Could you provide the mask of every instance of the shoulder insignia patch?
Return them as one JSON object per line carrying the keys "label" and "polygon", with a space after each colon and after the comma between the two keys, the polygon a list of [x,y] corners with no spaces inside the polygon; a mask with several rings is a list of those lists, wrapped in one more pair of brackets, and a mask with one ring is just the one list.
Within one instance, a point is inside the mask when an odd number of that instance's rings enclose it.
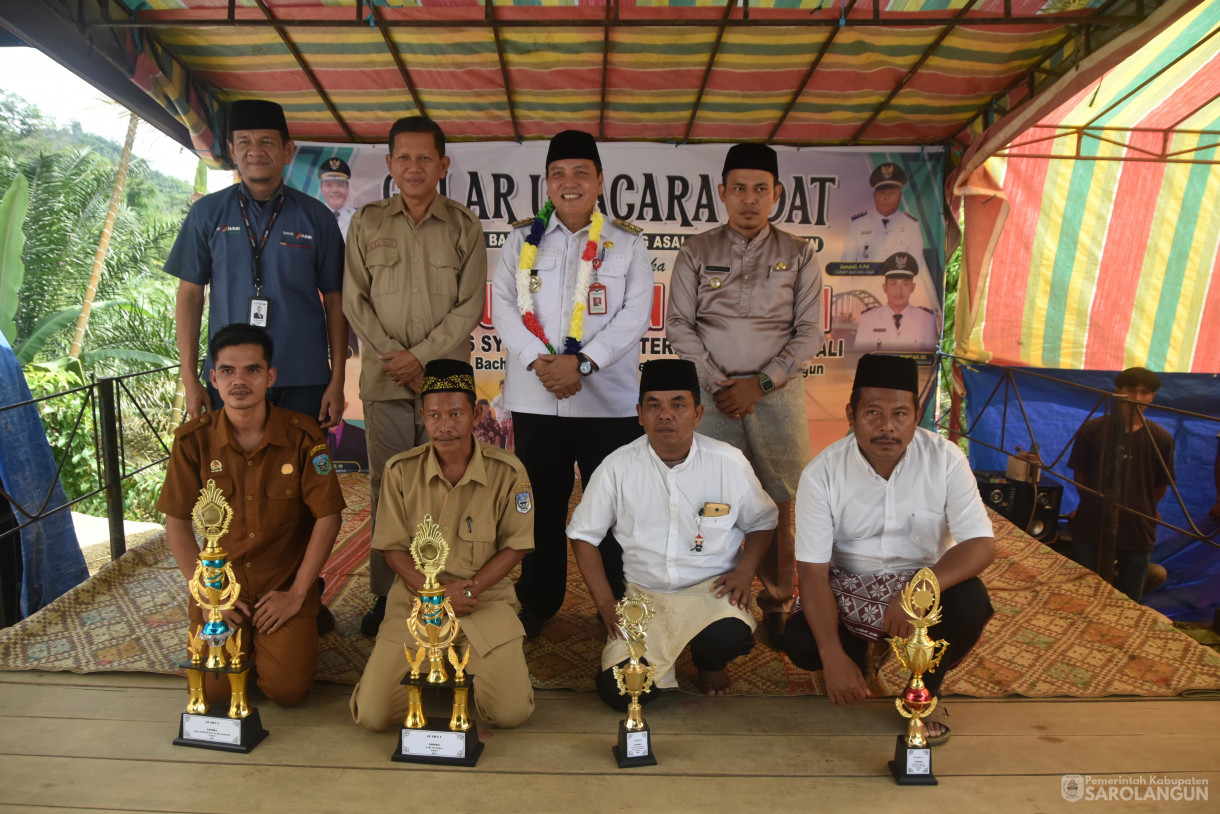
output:
{"label": "shoulder insignia patch", "polygon": [[318,475],[325,476],[330,474],[333,469],[327,444],[320,444],[313,447],[308,454],[315,471]]}
{"label": "shoulder insignia patch", "polygon": [[868,214],[868,210],[863,210],[851,216],[851,220],[855,220],[865,216]]}
{"label": "shoulder insignia patch", "polygon": [[530,216],[516,221],[512,223],[512,228],[516,229],[526,227],[531,225],[534,221],[534,217]]}
{"label": "shoulder insignia patch", "polygon": [[518,512],[523,514],[528,513],[532,510],[532,497],[530,489],[530,484],[527,480],[518,484],[514,488],[515,495],[514,498],[515,505]]}
{"label": "shoulder insignia patch", "polygon": [[881,306],[873,306],[869,308],[868,308],[861,312],[862,315],[870,312],[880,307]]}
{"label": "shoulder insignia patch", "polygon": [[918,218],[913,215],[905,211],[901,213],[903,214],[912,221],[918,223]]}
{"label": "shoulder insignia patch", "polygon": [[644,231],[642,227],[640,227],[621,218],[613,220],[614,225],[637,236],[641,235]]}
{"label": "shoulder insignia patch", "polygon": [[935,312],[928,308],[924,306],[916,306],[921,310],[925,311],[930,315],[935,316]]}

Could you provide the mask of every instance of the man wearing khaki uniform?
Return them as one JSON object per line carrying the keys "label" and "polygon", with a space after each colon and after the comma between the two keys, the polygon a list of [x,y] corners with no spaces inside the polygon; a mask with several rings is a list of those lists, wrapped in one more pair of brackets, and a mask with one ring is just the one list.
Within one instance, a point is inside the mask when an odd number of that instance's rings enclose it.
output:
{"label": "man wearing khaki uniform", "polygon": [[792,523],[792,503],[803,467],[811,458],[802,371],[823,345],[821,271],[809,242],[771,227],[768,218],[781,193],[776,151],[760,144],[737,144],[727,154],[719,192],[729,223],[686,240],[672,272],[666,336],[680,358],[692,360],[698,371],[705,411],[700,432],[741,449],[780,512],[776,537],[758,573],[766,591],[758,596],[767,631],[775,645],[792,603],[795,586],[795,556]]}
{"label": "man wearing khaki uniform", "polygon": [[[371,512],[375,528],[383,468],[391,457],[428,440],[420,417],[417,398],[425,364],[434,359],[470,360],[470,334],[481,317],[485,305],[486,257],[482,225],[469,209],[437,193],[437,184],[447,170],[450,158],[444,156],[444,136],[435,123],[423,116],[397,120],[391,129],[387,166],[399,189],[399,195],[363,206],[352,220],[347,234],[344,311],[363,347],[359,393],[364,404],[370,472]],[[374,635],[385,612],[385,598],[394,578],[379,550],[370,553],[370,588],[377,600],[362,622],[364,635]]]}
{"label": "man wearing khaki uniform", "polygon": [[422,383],[422,414],[433,441],[395,457],[387,464],[373,547],[386,552],[386,562],[398,576],[390,590],[387,613],[367,665],[350,701],[353,718],[360,726],[379,731],[401,724],[408,708],[407,690],[401,683],[409,668],[403,644],[417,646],[406,623],[425,579],[415,566],[410,551],[411,540],[424,516],[432,516],[449,548],[444,570],[438,578],[461,625],[456,645],[462,653],[470,646],[468,670],[475,678],[474,704],[481,720],[497,727],[512,727],[526,720],[534,709],[534,699],[523,649],[524,631],[514,609],[515,593],[508,574],[533,546],[533,498],[524,467],[512,454],[474,438],[472,429],[487,407],[475,405],[473,371],[468,363],[445,360],[429,362]]}

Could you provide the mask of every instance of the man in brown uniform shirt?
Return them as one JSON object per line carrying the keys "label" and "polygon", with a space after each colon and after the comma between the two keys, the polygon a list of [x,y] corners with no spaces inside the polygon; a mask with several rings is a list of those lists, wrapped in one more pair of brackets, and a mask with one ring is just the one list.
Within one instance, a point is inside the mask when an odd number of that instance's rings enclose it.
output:
{"label": "man in brown uniform shirt", "polygon": [[719,194],[726,207],[729,223],[685,240],[673,268],[666,335],[678,356],[695,361],[703,391],[704,416],[700,432],[737,447],[745,454],[763,486],[780,510],[776,537],[758,574],[766,590],[758,598],[772,643],[776,645],[796,589],[792,509],[801,471],[811,458],[802,371],[823,345],[821,271],[809,242],[769,226],[769,216],[781,193],[776,151],[761,144],[737,144],[727,154]]}
{"label": "man in brown uniform shirt", "polygon": [[406,623],[424,579],[410,555],[411,538],[427,514],[438,524],[450,550],[440,581],[462,628],[456,646],[470,649],[468,671],[474,676],[476,709],[481,720],[499,727],[512,727],[526,720],[534,709],[534,699],[523,649],[524,631],[513,606],[516,597],[508,574],[533,547],[533,498],[524,467],[513,454],[474,438],[472,429],[486,407],[476,407],[473,372],[469,363],[438,359],[428,363],[422,384],[422,414],[432,441],[391,459],[387,466],[372,547],[385,551],[385,560],[398,576],[390,590],[387,613],[365,671],[350,700],[354,721],[376,732],[401,724],[408,708],[407,689],[400,683],[409,670],[403,644],[415,644]]}
{"label": "man in brown uniform shirt", "polygon": [[[400,192],[393,197],[365,205],[352,219],[347,234],[343,309],[363,348],[359,391],[364,405],[370,473],[371,507],[374,528],[384,467],[391,457],[428,441],[417,398],[425,364],[439,358],[470,360],[470,335],[483,314],[486,295],[486,254],[481,223],[469,209],[437,193],[437,184],[449,167],[444,134],[430,118],[418,116],[397,120],[390,129],[387,167]],[[364,635],[374,636],[385,612],[385,598],[394,578],[380,551],[370,553],[370,589],[377,601],[361,623]]]}
{"label": "man in brown uniform shirt", "polygon": [[[178,427],[158,508],[167,515],[167,540],[178,566],[188,581],[193,575],[199,552],[190,517],[202,487],[212,479],[234,511],[229,531],[221,540],[242,591],[236,607],[223,615],[231,627],[239,627],[255,664],[258,686],[271,701],[287,707],[301,702],[312,685],[318,646],[317,616],[321,606],[317,578],[339,533],[344,500],[327,451],[325,437],[314,418],[270,405],[265,392],[275,381],[271,338],[259,327],[236,323],[219,330],[210,341],[211,381],[223,400],[223,409],[206,413]],[[223,675],[205,673],[205,691],[212,704],[226,703],[230,684]],[[200,607],[190,601],[191,627],[204,622]]]}

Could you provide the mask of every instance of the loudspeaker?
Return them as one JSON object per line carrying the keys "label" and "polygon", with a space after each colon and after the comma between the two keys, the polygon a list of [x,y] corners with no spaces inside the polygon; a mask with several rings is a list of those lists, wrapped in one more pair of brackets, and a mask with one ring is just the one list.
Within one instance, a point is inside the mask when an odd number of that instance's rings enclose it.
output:
{"label": "loudspeaker", "polygon": [[1023,529],[1031,536],[1045,543],[1053,542],[1057,535],[1058,518],[1062,497],[1062,485],[1036,484],[1008,479],[1003,471],[974,471],[981,496],[985,504]]}

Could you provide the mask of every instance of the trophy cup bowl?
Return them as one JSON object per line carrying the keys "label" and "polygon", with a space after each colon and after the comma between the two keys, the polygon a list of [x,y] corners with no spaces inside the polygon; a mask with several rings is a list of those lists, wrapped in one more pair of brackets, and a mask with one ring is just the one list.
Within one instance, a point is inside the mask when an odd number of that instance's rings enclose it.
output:
{"label": "trophy cup bowl", "polygon": [[938,781],[932,773],[931,751],[928,745],[923,719],[937,707],[937,699],[923,683],[923,673],[934,671],[939,664],[947,644],[944,640],[933,641],[926,631],[940,620],[940,591],[938,582],[931,569],[923,568],[918,571],[901,592],[900,601],[914,630],[909,637],[894,637],[890,639],[891,648],[901,664],[911,674],[906,689],[894,700],[897,711],[909,721],[906,735],[897,735],[894,758],[888,765],[897,783],[904,785],[937,785]]}
{"label": "trophy cup bowl", "polygon": [[[213,480],[209,480],[201,491],[192,513],[195,528],[206,538],[194,574],[188,583],[189,592],[207,620],[188,634],[189,660],[180,664],[188,677],[188,706],[181,714],[179,736],[174,741],[175,745],[244,753],[252,751],[267,735],[257,710],[248,705],[246,686],[249,675],[240,633],[224,620],[223,613],[234,607],[241,593],[226,552],[219,545],[219,540],[228,530],[234,512]],[[203,677],[207,673],[227,675],[232,693],[227,717],[210,714],[211,706],[206,696]]]}
{"label": "trophy cup bowl", "polygon": [[[398,747],[391,757],[393,761],[474,767],[485,747],[478,737],[478,727],[470,711],[472,687],[470,677],[464,671],[470,655],[468,646],[465,658],[459,660],[454,650],[462,626],[436,577],[444,570],[450,548],[429,514],[418,526],[411,545],[411,553],[416,567],[424,577],[424,585],[419,591],[407,623],[408,631],[419,647],[413,657],[409,643],[404,648],[410,671],[402,680],[408,691],[408,711],[401,730]],[[436,723],[429,723],[425,696],[435,696],[446,690],[451,691],[452,697],[449,720],[443,723],[440,715],[435,715]],[[444,664],[447,657],[456,672],[451,680],[448,676]],[[426,678],[421,676],[423,661],[427,657],[429,667]]]}
{"label": "trophy cup bowl", "polygon": [[612,671],[621,694],[628,695],[629,701],[626,720],[620,721],[618,742],[612,749],[620,768],[654,765],[658,762],[652,750],[650,728],[643,718],[639,697],[652,688],[655,678],[655,667],[641,662],[646,650],[647,625],[655,613],[647,597],[634,593],[626,596],[616,604],[619,627],[627,643],[629,662],[624,666],[616,665]]}

